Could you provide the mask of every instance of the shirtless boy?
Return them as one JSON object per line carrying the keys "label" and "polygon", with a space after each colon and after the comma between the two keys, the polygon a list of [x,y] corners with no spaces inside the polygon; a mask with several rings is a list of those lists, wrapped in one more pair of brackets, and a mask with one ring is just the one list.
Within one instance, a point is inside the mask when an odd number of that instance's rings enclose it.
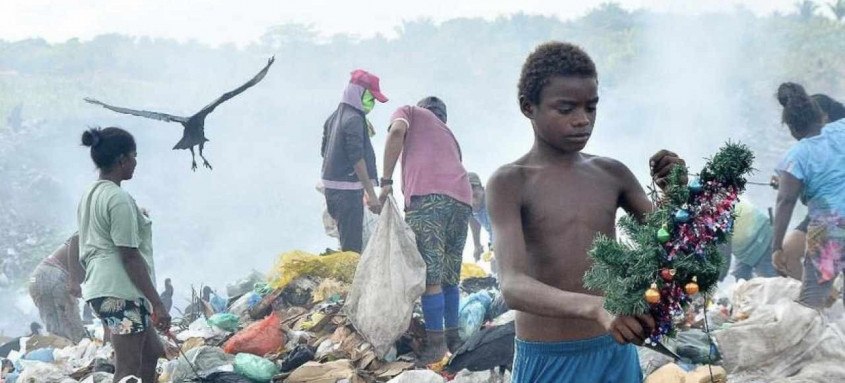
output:
{"label": "shirtless boy", "polygon": [[[496,234],[495,245],[500,264],[500,281],[505,300],[510,308],[517,310],[516,325],[517,338],[512,382],[642,382],[636,349],[631,343],[640,344],[655,325],[650,315],[614,317],[602,308],[604,298],[583,287],[583,276],[591,264],[587,253],[597,233],[615,237],[615,216],[619,207],[641,219],[652,210],[651,202],[631,171],[617,160],[582,153],[593,129],[598,101],[596,69],[592,59],[578,47],[567,43],[551,42],[539,46],[524,62],[519,83],[519,102],[522,113],[531,121],[536,142],[528,153],[513,163],[501,167],[488,183],[488,205]],[[654,155],[650,163],[652,175],[659,186],[664,187],[669,172],[674,164],[685,164],[676,154],[664,150]]]}

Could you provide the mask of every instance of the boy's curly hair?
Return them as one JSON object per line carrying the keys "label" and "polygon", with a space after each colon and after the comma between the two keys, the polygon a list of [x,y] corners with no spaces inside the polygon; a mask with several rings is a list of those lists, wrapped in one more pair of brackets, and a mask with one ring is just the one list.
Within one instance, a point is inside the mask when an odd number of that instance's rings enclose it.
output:
{"label": "boy's curly hair", "polygon": [[527,58],[523,65],[518,85],[518,96],[526,98],[530,102],[535,105],[539,103],[541,90],[547,85],[551,77],[558,76],[597,77],[595,64],[587,53],[579,47],[570,43],[554,41],[539,45]]}

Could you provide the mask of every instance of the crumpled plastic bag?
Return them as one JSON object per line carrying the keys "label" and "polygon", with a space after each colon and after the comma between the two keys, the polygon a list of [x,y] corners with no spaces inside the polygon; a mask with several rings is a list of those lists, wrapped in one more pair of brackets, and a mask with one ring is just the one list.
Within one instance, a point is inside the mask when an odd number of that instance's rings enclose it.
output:
{"label": "crumpled plastic bag", "polygon": [[290,352],[289,352],[281,362],[280,371],[283,372],[289,372],[299,367],[305,363],[314,360],[315,356],[315,349],[305,344],[299,344]]}
{"label": "crumpled plastic bag", "polygon": [[195,373],[187,361],[190,361],[196,369],[200,376],[204,376],[218,369],[223,366],[230,365],[235,358],[231,355],[227,354],[218,347],[204,346],[189,350],[184,356],[180,355],[175,369],[171,374],[171,382],[181,382],[184,380],[197,378]]}
{"label": "crumpled plastic bag", "polygon": [[226,288],[227,295],[230,297],[237,297],[247,293],[253,291],[255,284],[261,282],[265,279],[263,275],[259,272],[253,269],[247,276],[233,283],[227,285]]}
{"label": "crumpled plastic bag", "polygon": [[233,372],[219,371],[220,372],[215,372],[203,378],[202,383],[254,383],[253,381],[243,376]]}
{"label": "crumpled plastic bag", "polygon": [[220,336],[225,335],[225,332],[219,329],[212,328],[204,318],[200,317],[189,325],[188,329],[177,334],[176,337],[179,341],[185,341],[191,338],[199,338],[208,339]]}
{"label": "crumpled plastic bag", "polygon": [[760,307],[774,304],[779,301],[786,299],[792,301],[797,300],[800,290],[801,282],[790,278],[778,277],[773,278],[754,278],[748,281],[738,283],[734,290],[731,302],[733,306],[734,316],[743,319],[753,314],[756,309]]}
{"label": "crumpled plastic bag", "polygon": [[45,335],[35,335],[27,339],[25,344],[26,344],[25,350],[28,352],[42,348],[50,347],[55,349],[69,347],[75,344],[71,341],[62,337],[50,334]]}
{"label": "crumpled plastic bag", "polygon": [[327,300],[330,303],[334,303],[344,298],[348,293],[349,289],[349,285],[331,278],[326,278],[316,288],[313,293],[313,303],[319,303]]}
{"label": "crumpled plastic bag", "polygon": [[313,334],[306,331],[292,330],[294,329],[285,332],[286,342],[285,347],[285,351],[289,352],[294,350],[296,348],[301,344],[309,342],[313,338]]}
{"label": "crumpled plastic bag", "polygon": [[471,294],[480,291],[485,290],[489,290],[498,289],[498,283],[496,278],[491,276],[485,276],[487,277],[473,278],[468,278],[461,281],[460,287],[461,291],[467,294]]}
{"label": "crumpled plastic bag", "polygon": [[492,303],[493,299],[487,291],[480,291],[470,295],[465,299],[461,300],[459,311],[459,334],[462,340],[467,340],[479,330],[484,321],[488,311]]}
{"label": "crumpled plastic bag", "polygon": [[333,383],[343,381],[353,383],[364,382],[357,374],[351,361],[347,359],[342,359],[326,363],[308,362],[293,371],[284,381],[288,383]]}
{"label": "crumpled plastic bag", "polygon": [[359,254],[352,252],[341,252],[323,256],[314,255],[303,251],[297,250],[281,254],[269,275],[268,285],[274,289],[282,288],[295,279],[301,276],[306,276],[322,278],[333,278],[347,283],[351,282],[355,274],[356,267],[360,258]]}
{"label": "crumpled plastic bag", "polygon": [[326,315],[323,311],[317,311],[300,319],[294,326],[294,330],[301,331],[308,331],[312,329],[320,323],[325,319]]}
{"label": "crumpled plastic bag", "polygon": [[101,343],[92,341],[87,338],[83,338],[79,344],[61,349],[57,349],[53,351],[54,360],[59,361],[74,370],[88,365],[95,357],[99,349],[103,347]]}
{"label": "crumpled plastic bag", "polygon": [[[492,381],[500,381],[496,380],[500,375],[498,369],[495,371],[480,371],[474,372],[467,370],[460,371],[449,383],[488,383]],[[504,372],[503,379],[501,382],[506,383],[510,382],[510,372]]]}
{"label": "crumpled plastic bag", "polygon": [[280,295],[278,295],[286,304],[290,306],[307,307],[311,305],[314,299],[313,294],[318,286],[318,282],[313,278],[309,276],[304,276],[295,279],[285,286]]}
{"label": "crumpled plastic bag", "polygon": [[79,383],[112,383],[113,379],[113,374],[105,372],[95,372],[90,375]]}
{"label": "crumpled plastic bag", "polygon": [[364,209],[364,213],[362,225],[362,243],[365,245],[362,251],[365,249],[377,226],[379,216],[373,213],[368,209]]}
{"label": "crumpled plastic bag", "polygon": [[245,321],[250,319],[249,310],[255,305],[261,301],[261,296],[254,292],[249,292],[239,297],[236,301],[232,303],[228,310],[228,312],[238,316],[240,319]]}
{"label": "crumpled plastic bag", "polygon": [[239,325],[239,319],[237,315],[230,313],[218,313],[208,318],[207,323],[212,326],[229,332],[233,332],[237,330]]}
{"label": "crumpled plastic bag", "polygon": [[474,263],[463,263],[461,268],[460,277],[461,282],[466,279],[473,278],[481,278],[489,276],[480,266]]}
{"label": "crumpled plastic bag", "polygon": [[394,378],[388,381],[388,383],[444,383],[445,379],[434,371],[428,370],[413,370],[411,371],[406,371]]}
{"label": "crumpled plastic bag", "polygon": [[234,363],[234,372],[256,382],[262,383],[271,381],[274,375],[276,375],[279,371],[277,366],[272,362],[256,355],[245,353],[241,353],[236,355]]}
{"label": "crumpled plastic bag", "polygon": [[19,360],[20,364],[24,367],[17,379],[15,383],[76,383],[76,381],[68,377],[69,372],[64,370],[57,365],[40,361],[26,360]]}
{"label": "crumpled plastic bag", "polygon": [[264,319],[254,323],[237,333],[225,343],[223,348],[225,352],[231,354],[248,353],[260,356],[273,352],[281,348],[284,344],[284,334],[280,326],[280,319],[277,313],[274,312]]}
{"label": "crumpled plastic bag", "polygon": [[658,369],[666,365],[674,362],[673,358],[645,347],[637,347],[639,362],[644,376],[648,376]]}
{"label": "crumpled plastic bag", "polygon": [[353,282],[344,307],[345,312],[355,328],[374,348],[377,355],[383,358],[397,339],[408,329],[415,302],[425,292],[425,278],[426,266],[417,248],[414,234],[401,217],[394,198],[390,196],[380,216],[378,225],[356,269]]}
{"label": "crumpled plastic bag", "polygon": [[[748,318],[722,330],[714,331],[715,337],[721,347],[722,363],[733,381],[742,382],[821,381],[828,382],[845,381],[845,366],[842,362],[845,358],[845,335],[836,323],[828,322],[820,312],[792,301],[788,295],[772,304],[757,306]],[[757,301],[772,301],[767,296],[769,292],[787,290],[792,283],[785,278],[767,278],[773,280],[780,279],[781,286],[769,286],[747,296],[745,304]],[[747,379],[734,379],[735,376],[746,376]]]}
{"label": "crumpled plastic bag", "polygon": [[226,311],[228,300],[214,293],[212,293],[210,300],[210,304],[212,308],[215,313],[222,313]]}
{"label": "crumpled plastic bag", "polygon": [[693,329],[679,332],[676,338],[676,342],[677,346],[676,353],[680,356],[696,364],[712,364],[720,360],[721,356],[715,344],[711,344],[711,341],[707,333],[698,329]]}
{"label": "crumpled plastic bag", "polygon": [[54,360],[54,349],[50,347],[46,347],[48,348],[43,348],[31,351],[22,358],[25,360],[39,361],[47,363],[52,363]]}

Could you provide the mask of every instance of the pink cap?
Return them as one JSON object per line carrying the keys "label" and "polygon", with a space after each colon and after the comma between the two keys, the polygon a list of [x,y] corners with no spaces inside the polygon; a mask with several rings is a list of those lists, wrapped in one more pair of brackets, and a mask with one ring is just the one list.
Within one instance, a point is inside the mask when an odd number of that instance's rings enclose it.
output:
{"label": "pink cap", "polygon": [[388,101],[388,99],[385,95],[381,93],[379,83],[379,78],[376,76],[368,72],[361,69],[357,69],[351,73],[350,83],[359,85],[370,91],[378,102],[384,103]]}

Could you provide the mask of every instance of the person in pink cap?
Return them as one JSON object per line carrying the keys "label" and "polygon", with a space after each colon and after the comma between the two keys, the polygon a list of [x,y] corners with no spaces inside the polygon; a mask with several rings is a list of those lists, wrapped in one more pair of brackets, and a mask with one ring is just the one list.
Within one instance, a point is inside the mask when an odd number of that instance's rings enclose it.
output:
{"label": "person in pink cap", "polygon": [[382,208],[374,189],[378,178],[374,152],[365,115],[373,109],[376,101],[383,103],[389,100],[381,92],[378,77],[363,70],[359,69],[352,72],[350,81],[345,90],[340,103],[324,124],[321,152],[323,162],[321,175],[328,212],[337,223],[342,251],[362,252],[363,245],[362,241],[363,225],[363,206],[365,199],[369,209],[374,213],[378,214]]}

